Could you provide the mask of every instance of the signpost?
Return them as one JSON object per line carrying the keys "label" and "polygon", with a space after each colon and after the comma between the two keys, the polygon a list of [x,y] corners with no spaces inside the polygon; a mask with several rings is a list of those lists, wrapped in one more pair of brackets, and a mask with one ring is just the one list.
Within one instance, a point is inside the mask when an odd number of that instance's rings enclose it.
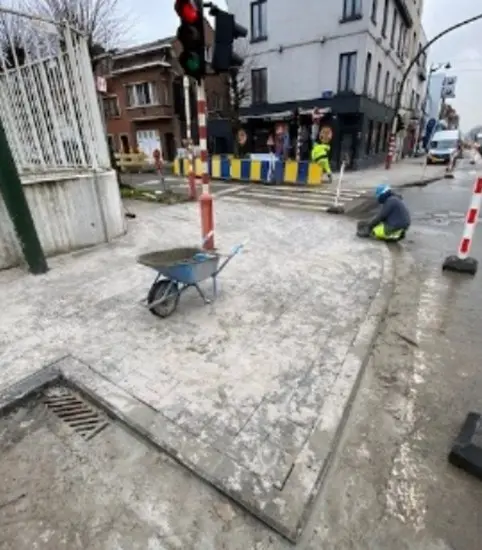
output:
{"label": "signpost", "polygon": [[441,95],[442,99],[455,99],[456,95],[456,90],[457,76],[448,76],[450,77],[445,77],[443,81]]}

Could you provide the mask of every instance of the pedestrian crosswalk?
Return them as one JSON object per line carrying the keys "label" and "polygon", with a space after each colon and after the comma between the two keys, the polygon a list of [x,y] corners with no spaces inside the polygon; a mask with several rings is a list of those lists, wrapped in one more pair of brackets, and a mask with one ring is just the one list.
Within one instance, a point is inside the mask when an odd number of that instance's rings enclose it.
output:
{"label": "pedestrian crosswalk", "polygon": [[[269,186],[257,185],[250,185],[236,186],[231,192],[227,191],[221,193],[223,200],[242,202],[256,202],[268,206],[317,212],[326,212],[329,208],[335,204],[336,194],[336,188],[335,184],[326,184],[321,187],[303,187]],[[361,198],[367,193],[368,189],[351,189],[341,191],[339,199],[339,204],[345,208],[349,208],[349,203]]]}

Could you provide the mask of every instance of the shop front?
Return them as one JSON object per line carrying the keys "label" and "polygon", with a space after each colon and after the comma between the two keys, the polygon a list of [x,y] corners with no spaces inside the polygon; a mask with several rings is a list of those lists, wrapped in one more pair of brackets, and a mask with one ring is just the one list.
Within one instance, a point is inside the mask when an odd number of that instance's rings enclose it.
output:
{"label": "shop front", "polygon": [[253,106],[243,111],[241,121],[247,138],[241,154],[279,152],[280,132],[283,136],[282,156],[286,158],[308,160],[315,139],[320,139],[320,135],[329,136],[331,146],[330,159],[333,171],[339,170],[342,160],[346,160],[348,169],[355,169],[382,162],[388,136],[387,130],[393,110],[370,99],[354,95],[332,97],[328,100],[318,100],[262,106]]}

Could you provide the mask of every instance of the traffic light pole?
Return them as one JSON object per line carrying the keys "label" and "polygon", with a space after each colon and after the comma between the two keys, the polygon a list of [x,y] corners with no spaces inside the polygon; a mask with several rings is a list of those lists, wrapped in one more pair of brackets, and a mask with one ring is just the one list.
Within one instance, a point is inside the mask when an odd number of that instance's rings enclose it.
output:
{"label": "traffic light pole", "polygon": [[197,86],[197,104],[200,154],[202,169],[202,193],[199,200],[200,204],[201,222],[203,244],[205,249],[210,250],[214,250],[214,223],[213,198],[210,192],[210,181],[208,159],[207,134],[207,111],[204,79],[201,79]]}
{"label": "traffic light pole", "polygon": [[195,162],[192,139],[191,122],[191,115],[189,85],[189,78],[185,75],[183,78],[184,97],[185,105],[186,127],[186,142],[188,157],[188,172],[189,198],[192,200],[196,200],[196,188],[195,171],[194,166]]}

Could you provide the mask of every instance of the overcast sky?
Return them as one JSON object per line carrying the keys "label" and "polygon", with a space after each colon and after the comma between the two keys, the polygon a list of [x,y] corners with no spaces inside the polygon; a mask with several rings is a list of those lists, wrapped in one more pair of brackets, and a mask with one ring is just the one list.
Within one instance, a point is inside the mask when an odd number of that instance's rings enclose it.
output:
{"label": "overcast sky", "polygon": [[[453,66],[450,75],[458,75],[457,98],[451,102],[460,114],[462,130],[466,131],[482,122],[482,20],[448,34],[433,45],[429,53],[429,60],[434,63],[450,62]],[[136,42],[151,40],[175,33],[177,21],[173,8],[174,0],[121,0],[136,19]],[[482,2],[478,0],[425,0],[424,15],[424,27],[429,39],[447,27],[482,12]],[[225,0],[217,0],[218,7],[225,7]],[[301,4],[304,0],[295,0]]]}

